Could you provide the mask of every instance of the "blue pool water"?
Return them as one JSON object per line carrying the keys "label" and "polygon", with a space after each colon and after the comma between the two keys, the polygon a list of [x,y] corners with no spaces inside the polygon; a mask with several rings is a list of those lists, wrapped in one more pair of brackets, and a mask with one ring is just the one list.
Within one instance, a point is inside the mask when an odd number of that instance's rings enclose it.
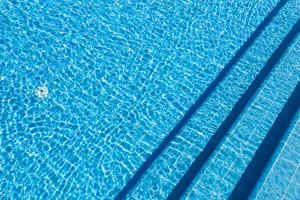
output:
{"label": "blue pool water", "polygon": [[[291,48],[285,57],[275,69],[273,74],[260,90],[255,98],[236,125],[232,129],[226,140],[220,145],[218,149],[211,158],[211,160],[203,170],[203,171],[198,174],[199,178],[197,183],[192,187],[189,187],[192,191],[188,194],[191,196],[202,192],[208,190],[212,196],[217,196],[217,199],[226,199],[229,197],[230,193],[253,156],[260,143],[267,133],[283,106],[285,102],[299,81],[299,68],[295,67],[300,60],[296,55],[300,46],[299,40]],[[210,181],[210,185],[206,185],[204,179],[209,177]],[[272,93],[272,88],[277,88],[276,93]],[[271,98],[266,95],[272,95],[272,98]],[[200,189],[204,187],[204,191]]]}
{"label": "blue pool water", "polygon": [[[221,1],[217,0],[206,2],[183,0],[168,1],[82,0],[78,1],[40,0],[31,1],[1,0],[0,8],[0,199],[113,199],[190,107],[272,9],[280,0],[242,1]],[[255,42],[218,88],[198,111],[175,139],[149,169],[127,197],[129,199],[165,199],[224,119],[299,17],[300,5],[297,0],[290,0]],[[278,112],[300,75],[298,67],[293,73],[294,83],[286,76],[286,85],[279,85],[283,100],[276,100]],[[40,98],[35,95],[36,88],[46,86],[49,90],[47,97]],[[292,71],[287,65],[277,65],[282,68],[277,78],[286,74],[291,75]],[[217,158],[225,163],[231,157]],[[294,65],[299,63],[295,54]],[[290,59],[288,52],[283,60]],[[192,186],[187,192],[195,191]],[[214,156],[223,149],[219,148]],[[196,177],[195,184],[199,183]]]}
{"label": "blue pool water", "polygon": [[299,180],[299,160],[300,156],[298,151],[296,149],[300,135],[300,131],[299,120],[300,112],[298,109],[298,115],[294,118],[293,122],[289,128],[288,133],[289,133],[284,139],[277,150],[268,166],[265,171],[264,175],[262,176],[260,181],[257,185],[253,193],[251,198],[256,199],[264,198],[266,197],[270,199],[300,199],[299,192],[300,187]]}
{"label": "blue pool water", "polygon": [[[148,171],[137,187],[133,192],[132,197],[138,199],[145,196],[151,199],[155,195],[165,198],[177,183],[199,153],[203,149],[209,138],[217,129],[228,114],[233,105],[248,86],[259,70],[262,68],[269,57],[279,44],[283,38],[288,32],[296,21],[299,14],[294,12],[294,8],[300,5],[297,1],[290,1],[282,10],[272,23],[268,26],[261,36],[257,40],[253,46],[247,51],[245,55],[232,71],[208,101],[200,108],[198,112],[164,153]],[[210,183],[206,181],[202,182],[208,187]],[[255,141],[257,136],[254,133],[253,140]],[[255,65],[252,65],[253,60],[255,61]],[[245,77],[240,75],[245,73]],[[247,68],[250,63],[251,67]],[[223,159],[227,159],[225,155]],[[236,141],[231,139],[230,141]]]}

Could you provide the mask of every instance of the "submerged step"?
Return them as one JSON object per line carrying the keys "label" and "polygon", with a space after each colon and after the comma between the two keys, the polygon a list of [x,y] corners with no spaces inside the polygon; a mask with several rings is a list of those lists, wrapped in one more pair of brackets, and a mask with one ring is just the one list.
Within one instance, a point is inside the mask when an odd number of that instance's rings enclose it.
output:
{"label": "submerged step", "polygon": [[285,52],[288,47],[300,31],[300,18],[272,55],[266,64],[262,69],[250,86],[238,101],[233,108],[222,124],[210,139],[203,150],[197,157],[189,169],[175,187],[171,193],[168,197],[168,199],[179,199],[183,194],[194,178],[224,137],[235,121],[242,112],[245,107],[260,86],[269,74],[281,57]]}
{"label": "submerged step", "polygon": [[284,8],[279,16],[275,18],[275,22],[270,24],[259,38],[237,64],[231,72],[203,106],[199,110],[183,130],[170,145],[152,165],[138,184],[129,195],[130,198],[138,199],[143,198],[158,198],[165,199],[172,189],[188,168],[196,156],[201,150],[209,139],[210,135],[214,132],[224,119],[234,104],[249,85],[258,72],[263,66],[269,57],[277,47],[293,25],[296,19],[293,14],[286,15],[294,7],[293,3],[290,7]]}
{"label": "submerged step", "polygon": [[296,191],[300,191],[300,170],[299,166],[300,162],[300,155],[298,149],[300,137],[300,110],[299,108],[296,115],[292,121],[288,129],[273,155],[272,156],[264,170],[263,175],[259,179],[251,193],[248,199],[286,199],[284,198],[293,199],[300,199],[300,194]]}
{"label": "submerged step", "polygon": [[248,39],[241,48],[237,51],[235,55],[218,75],[204,91],[197,100],[186,113],[183,117],[176,125],[160,144],[142,165],[134,175],[126,184],[124,188],[120,191],[116,197],[116,199],[123,199],[136,184],[151,165],[155,161],[168,145],[180,131],[182,128],[195,113],[198,109],[215,89],[222,80],[223,80],[234,65],[242,56],[269,23],[277,13],[287,1],[285,0],[281,0],[273,10],[269,13],[261,24],[257,28]]}
{"label": "submerged step", "polygon": [[[292,119],[296,113],[300,105],[300,82],[298,82],[297,86],[289,98],[273,125],[260,145],[251,161],[244,172],[239,181],[230,195],[229,200],[242,199],[248,199],[248,197],[262,173],[269,160],[274,152],[282,137],[289,125]],[[298,25],[300,28],[300,23]]]}
{"label": "submerged step", "polygon": [[[160,143],[209,84],[216,76],[279,0],[266,0],[249,2],[241,1],[231,1],[221,5],[217,2],[177,1],[132,1],[130,5],[122,1],[112,4],[107,1],[93,1],[89,3],[79,1],[77,6],[71,6],[63,1],[58,4],[50,4],[41,9],[35,9],[41,6],[42,1],[28,6],[33,11],[20,16],[15,12],[22,12],[23,7],[18,5],[4,6],[1,14],[10,26],[1,26],[4,30],[0,46],[4,48],[4,60],[1,72],[7,78],[0,82],[3,93],[0,108],[3,120],[2,129],[7,136],[4,149],[12,150],[4,160],[18,160],[15,170],[20,172],[19,178],[27,174],[21,168],[34,167],[37,177],[48,180],[48,173],[60,172],[46,182],[33,180],[32,185],[35,191],[24,189],[27,183],[21,178],[12,183],[6,191],[23,191],[7,197],[14,198],[40,196],[45,199],[89,199],[94,198],[113,199],[145,160]],[[43,104],[36,104],[36,98],[32,98],[37,85],[50,81],[55,87],[52,98]],[[33,29],[28,30],[28,24],[24,18],[30,14],[29,24]],[[18,72],[9,76],[11,68]],[[41,167],[31,164],[42,162]],[[29,34],[24,34],[21,30],[27,30]],[[53,20],[58,22],[49,27]],[[35,73],[39,65],[39,73]],[[70,34],[77,37],[69,38]],[[60,12],[53,16],[56,10]],[[45,20],[39,20],[42,15]],[[54,34],[44,34],[49,31]],[[33,30],[37,34],[30,34]],[[30,95],[25,94],[30,90]]]}
{"label": "submerged step", "polygon": [[[298,54],[300,47],[299,38],[296,43],[290,47],[288,52],[272,74],[253,98],[251,104],[248,104],[243,113],[234,126],[229,131],[226,139],[221,143],[205,165],[196,176],[195,180],[188,189],[184,195],[188,199],[202,196],[205,194],[209,197],[213,197],[219,199],[227,199],[249,163],[258,147],[271,127],[292,92],[300,79],[300,69],[296,64],[300,62]],[[211,184],[207,184],[206,178],[209,178]]]}

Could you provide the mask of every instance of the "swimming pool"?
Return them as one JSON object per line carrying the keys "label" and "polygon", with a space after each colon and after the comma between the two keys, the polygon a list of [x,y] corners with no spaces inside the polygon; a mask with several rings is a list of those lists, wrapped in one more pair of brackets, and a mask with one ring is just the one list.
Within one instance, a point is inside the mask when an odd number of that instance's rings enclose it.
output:
{"label": "swimming pool", "polygon": [[256,199],[265,198],[280,199],[284,198],[289,199],[299,199],[299,164],[299,155],[295,148],[297,142],[299,138],[299,110],[298,115],[294,120],[294,121],[289,128],[289,134],[285,138],[280,145],[280,148],[277,149],[272,160],[260,180],[250,198]]}
{"label": "swimming pool", "polygon": [[[251,78],[254,78],[256,74],[265,63],[273,51],[290,29],[297,19],[292,11],[294,9],[296,1],[290,1],[283,9],[275,19],[276,22],[271,23],[244,56],[236,65],[229,76],[224,81],[208,101],[202,106],[194,117],[187,125],[166,151],[152,167],[147,174],[147,178],[144,179],[132,195],[136,196],[140,192],[142,197],[148,194],[160,193],[168,196],[168,193],[178,181],[188,168],[191,163],[203,148],[208,141],[210,137],[220,125],[236,101],[247,87],[251,82]],[[258,130],[252,135],[247,133],[248,137],[251,136],[252,141],[259,145]],[[248,71],[242,73],[253,60],[255,60],[255,65],[252,64]],[[236,138],[229,140],[231,146],[235,146]],[[242,125],[242,129],[254,119],[252,118]],[[221,158],[223,161],[228,159],[230,162],[230,156],[227,155]],[[286,27],[281,36],[280,31],[281,27]],[[264,109],[269,109],[269,104],[264,104]],[[252,114],[249,116],[263,116],[260,114]],[[269,45],[268,41],[272,41],[273,46]],[[255,150],[255,148],[249,148],[250,152]],[[228,92],[227,95],[223,95],[225,90]],[[203,181],[205,185],[208,185],[207,181]],[[174,159],[169,159],[171,154]],[[153,188],[159,188],[156,192]],[[209,112],[214,109],[216,112]],[[290,16],[285,14],[290,12]],[[274,38],[274,33],[278,34]],[[246,77],[241,75],[246,73]],[[242,158],[241,162],[245,162]],[[219,166],[224,167],[224,164]]]}
{"label": "swimming pool", "polygon": [[[275,7],[279,0],[268,0],[244,2],[224,1],[199,2],[193,1],[86,1],[25,1],[5,0],[0,2],[0,85],[1,99],[0,111],[1,155],[0,196],[4,199],[114,199],[121,190],[189,109],[265,18]],[[180,133],[150,167],[127,196],[128,199],[165,199],[230,111],[240,97],[299,18],[300,4],[295,0],[290,0],[283,7],[243,56],[194,116],[189,120]],[[49,89],[48,97],[40,98],[35,95],[36,89],[45,86]],[[299,82],[299,73],[295,73],[295,80]]]}

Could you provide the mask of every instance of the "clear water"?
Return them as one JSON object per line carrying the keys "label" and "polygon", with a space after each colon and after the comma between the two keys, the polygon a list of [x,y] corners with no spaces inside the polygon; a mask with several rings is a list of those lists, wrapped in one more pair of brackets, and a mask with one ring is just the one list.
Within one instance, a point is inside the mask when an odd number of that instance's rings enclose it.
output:
{"label": "clear water", "polygon": [[[259,71],[264,65],[274,51],[297,20],[300,13],[296,8],[300,6],[299,2],[295,1],[290,1],[280,12],[253,45],[245,54],[243,58],[234,66],[234,68],[217,89],[198,111],[196,115],[191,120],[183,129],[176,139],[172,142],[168,148],[148,170],[143,178],[133,191],[129,199],[132,198],[139,199],[143,197],[158,199],[165,199],[187,170],[196,157],[202,150],[211,136],[217,129],[228,114],[236,102],[248,87]],[[205,187],[210,190],[206,193],[204,189],[200,191],[198,195],[192,197],[195,199],[205,199],[209,198],[209,193],[212,192],[212,196],[216,186],[212,184],[210,180],[201,180]],[[230,163],[233,157],[226,155],[221,158],[222,162],[228,160]],[[225,193],[232,190],[222,187],[221,191]],[[213,178],[214,174],[210,174],[206,177]],[[217,168],[213,164],[211,168]],[[231,138],[230,141],[236,141]],[[248,160],[253,158],[249,156]],[[219,196],[220,199],[225,197]],[[253,147],[251,150],[256,150]]]}
{"label": "clear water", "polygon": [[[202,2],[188,1],[103,1],[85,0],[77,1],[39,0],[31,1],[1,0],[0,5],[0,105],[0,198],[5,199],[112,199],[120,190],[167,133],[172,129],[185,112],[229,60],[267,14],[279,0],[267,0],[247,2],[219,1]],[[49,90],[49,97],[41,98],[35,97],[35,89],[45,85]],[[203,113],[209,117],[213,108],[208,108]],[[252,78],[247,76],[247,70],[244,78]]]}
{"label": "clear water", "polygon": [[299,151],[297,151],[298,146],[298,142],[300,138],[300,110],[298,110],[297,114],[294,118],[285,136],[276,150],[269,163],[259,181],[252,193],[251,196],[252,199],[259,199],[263,198],[268,199],[300,199],[300,195],[298,191],[300,191],[300,171],[299,167],[300,157]]}
{"label": "clear water", "polygon": [[300,80],[300,70],[299,66],[300,60],[298,55],[300,48],[300,36],[297,40],[290,48],[283,59],[281,61],[275,68],[275,70],[269,78],[264,84],[251,104],[246,108],[244,113],[233,128],[229,131],[229,135],[224,142],[220,144],[218,148],[211,157],[211,159],[197,176],[197,181],[194,182],[187,192],[186,199],[195,199],[198,195],[202,196],[203,194],[214,199],[227,199],[254,155],[256,150],[257,149],[283,107],[288,98]]}

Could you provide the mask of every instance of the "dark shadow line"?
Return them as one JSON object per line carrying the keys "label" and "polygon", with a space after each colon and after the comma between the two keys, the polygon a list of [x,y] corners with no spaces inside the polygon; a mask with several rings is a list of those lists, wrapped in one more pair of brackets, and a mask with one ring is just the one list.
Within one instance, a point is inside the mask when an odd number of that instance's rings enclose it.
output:
{"label": "dark shadow line", "polygon": [[278,12],[285,4],[288,0],[281,0],[276,6],[266,17],[263,21],[252,34],[244,44],[240,48],[235,55],[227,64],[218,75],[210,84],[200,96],[197,101],[193,104],[183,117],[153,152],[141,166],[131,179],[127,183],[125,186],[118,194],[115,198],[115,200],[120,200],[124,198],[128,193],[136,184],[151,165],[166,147],[180,131],[182,128],[194,114],[197,110],[210,95],[214,91],[217,86],[226,76],[230,70],[252,44],[254,41],[261,33],[264,29]]}
{"label": "dark shadow line", "polygon": [[179,199],[185,191],[204,164],[208,159],[221,141],[234,123],[252,97],[267,77],[276,64],[287,49],[290,44],[298,34],[300,29],[300,18],[297,22],[293,27],[269,59],[266,64],[259,73],[246,91],[238,101],[233,108],[229,114],[215,133],[210,139],[203,150],[197,157],[194,161],[191,166],[184,175],[179,182],[174,188],[170,194],[167,199],[170,200]]}
{"label": "dark shadow line", "polygon": [[229,200],[237,200],[235,199],[243,200],[248,198],[267,164],[273,154],[281,139],[296,113],[299,107],[300,103],[300,84],[299,82],[291,95],[269,131],[250,162],[240,179],[236,185],[229,198]]}

